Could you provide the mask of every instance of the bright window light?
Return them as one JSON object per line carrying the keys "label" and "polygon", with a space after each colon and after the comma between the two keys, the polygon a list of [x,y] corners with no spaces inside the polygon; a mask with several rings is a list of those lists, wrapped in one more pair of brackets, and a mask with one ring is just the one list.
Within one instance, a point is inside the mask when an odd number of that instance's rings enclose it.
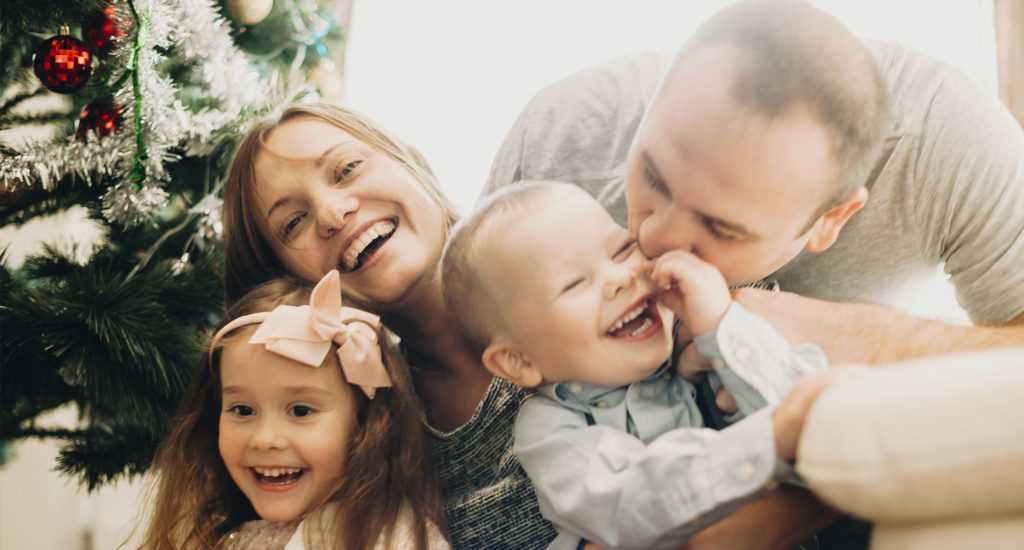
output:
{"label": "bright window light", "polygon": [[[571,72],[610,59],[643,50],[675,50],[701,21],[730,2],[724,0],[695,2],[672,0],[436,0],[355,0],[346,57],[344,103],[371,116],[424,153],[451,197],[465,210],[475,202],[500,142],[526,102],[538,89]],[[927,0],[818,0],[813,3],[836,16],[858,36],[897,41],[958,66],[995,93],[995,61],[991,0],[947,0],[939,7]]]}

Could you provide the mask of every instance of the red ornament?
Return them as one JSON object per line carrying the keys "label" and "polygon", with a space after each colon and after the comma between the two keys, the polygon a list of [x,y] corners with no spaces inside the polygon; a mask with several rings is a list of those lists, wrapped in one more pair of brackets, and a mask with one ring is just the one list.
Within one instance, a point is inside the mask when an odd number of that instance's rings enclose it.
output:
{"label": "red ornament", "polygon": [[112,99],[108,97],[101,97],[90,102],[80,113],[76,131],[76,138],[81,141],[85,141],[87,132],[93,131],[99,139],[118,129],[122,123],[121,110],[120,106],[113,103]]}
{"label": "red ornament", "polygon": [[87,83],[92,72],[92,57],[86,44],[76,38],[68,35],[69,31],[68,27],[62,25],[58,35],[46,40],[38,47],[33,56],[34,72],[44,86],[51,91],[64,94],[71,93],[80,89]]}
{"label": "red ornament", "polygon": [[116,11],[113,6],[108,6],[102,10],[86,18],[83,25],[85,33],[94,49],[100,55],[104,55],[110,52],[114,45],[116,38],[126,35],[117,26],[114,21],[116,15]]}

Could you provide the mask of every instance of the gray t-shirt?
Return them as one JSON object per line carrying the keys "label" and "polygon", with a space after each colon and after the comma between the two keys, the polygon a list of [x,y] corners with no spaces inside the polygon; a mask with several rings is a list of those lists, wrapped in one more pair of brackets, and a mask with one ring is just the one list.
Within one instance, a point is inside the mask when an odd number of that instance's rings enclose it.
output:
{"label": "gray t-shirt", "polygon": [[[1002,323],[1024,313],[1024,132],[1005,108],[961,72],[934,59],[892,43],[869,41],[867,45],[877,60],[891,95],[894,117],[872,180],[865,183],[869,190],[869,201],[844,227],[835,245],[817,255],[805,251],[772,276],[784,290],[827,300],[883,304],[922,315],[944,315],[919,295],[922,288],[933,288],[942,268],[955,286],[957,301],[977,324]],[[620,223],[626,224],[626,208],[622,188],[628,147],[671,55],[664,52],[644,52],[577,72],[540,91],[523,110],[496,155],[483,195],[520,180],[562,180],[580,185],[604,204]]]}

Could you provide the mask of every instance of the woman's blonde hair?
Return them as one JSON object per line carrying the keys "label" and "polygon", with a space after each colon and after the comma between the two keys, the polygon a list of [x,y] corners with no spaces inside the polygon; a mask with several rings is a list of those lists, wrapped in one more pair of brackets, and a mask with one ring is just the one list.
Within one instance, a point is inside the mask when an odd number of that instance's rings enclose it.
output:
{"label": "woman's blonde hair", "polygon": [[[355,390],[358,413],[343,473],[323,500],[334,504],[311,514],[310,529],[329,529],[305,540],[326,541],[331,548],[371,548],[380,537],[391,538],[403,506],[412,511],[416,548],[426,550],[429,522],[444,527],[437,481],[407,366],[398,350],[393,336],[383,328],[379,336],[383,361],[394,385],[378,389],[374,400]],[[154,501],[140,548],[148,550],[222,549],[227,535],[247,521],[259,519],[252,505],[231,478],[219,453],[218,436],[221,407],[220,350],[239,333],[236,329],[221,340],[217,348],[204,351],[185,396],[181,399],[170,433],[162,443],[154,463],[157,480],[153,487]],[[270,310],[279,305],[302,305],[308,303],[312,286],[289,276],[258,285],[230,307],[219,326],[246,314]]]}
{"label": "woman's blonde hair", "polygon": [[311,117],[338,128],[391,158],[407,169],[435,203],[445,218],[446,229],[457,220],[457,210],[453,202],[446,197],[425,158],[414,148],[406,144],[362,113],[330,103],[300,104],[288,105],[280,114],[267,117],[255,123],[237,147],[231,162],[224,185],[222,213],[225,249],[225,287],[227,303],[232,303],[251,287],[276,277],[285,276],[287,272],[268,243],[259,232],[253,203],[257,181],[255,166],[256,157],[265,146],[268,135],[283,123],[301,117]]}

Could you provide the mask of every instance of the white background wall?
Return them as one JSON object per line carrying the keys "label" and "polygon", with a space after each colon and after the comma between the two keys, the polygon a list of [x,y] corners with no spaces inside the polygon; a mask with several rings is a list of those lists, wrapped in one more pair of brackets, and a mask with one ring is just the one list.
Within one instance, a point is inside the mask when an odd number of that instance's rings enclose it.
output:
{"label": "white background wall", "polygon": [[[651,49],[675,50],[702,20],[729,2],[725,0],[682,1],[678,0],[433,0],[356,0],[353,5],[351,39],[347,52],[344,102],[366,113],[423,151],[444,185],[461,206],[472,205],[488,173],[491,158],[520,109],[537,89],[574,70],[633,52]],[[858,35],[899,41],[958,65],[995,90],[995,57],[989,1],[983,0],[947,0],[940,3],[924,0],[817,0],[813,2],[833,14]]]}
{"label": "white background wall", "polygon": [[[491,158],[518,112],[535,90],[572,71],[628,53],[650,49],[675,49],[700,21],[728,2],[721,0],[687,1],[675,0],[356,0],[353,5],[350,39],[347,47],[345,103],[370,115],[424,152],[450,194],[463,209],[472,205],[487,174]],[[0,469],[0,549],[64,550],[113,548],[127,536],[139,503],[140,482],[121,484],[88,496],[69,480],[53,473],[56,451],[53,445],[30,440],[16,446],[16,460]],[[995,71],[990,0],[948,0],[940,4],[924,0],[818,0],[814,3],[835,14],[858,35],[896,40],[958,65],[994,91]],[[0,232],[0,244],[27,241],[27,233]],[[74,411],[62,410],[52,422],[73,423]]]}

